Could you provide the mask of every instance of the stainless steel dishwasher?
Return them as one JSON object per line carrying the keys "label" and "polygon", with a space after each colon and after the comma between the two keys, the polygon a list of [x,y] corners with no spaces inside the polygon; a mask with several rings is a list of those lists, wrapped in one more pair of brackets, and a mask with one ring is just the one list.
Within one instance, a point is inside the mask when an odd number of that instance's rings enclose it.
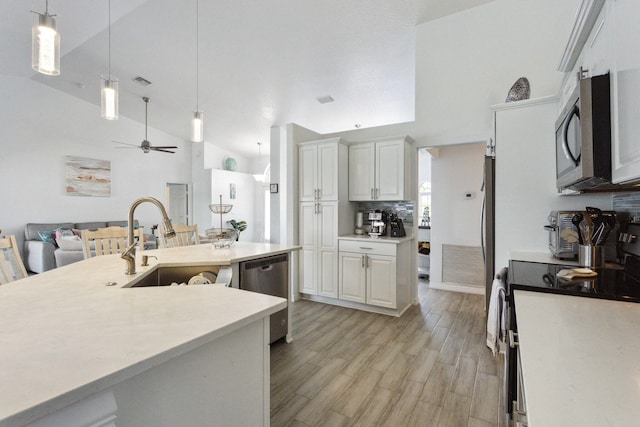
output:
{"label": "stainless steel dishwasher", "polygon": [[[289,254],[282,254],[239,263],[239,288],[245,290],[276,296],[288,299],[289,274],[288,263]],[[287,334],[288,326],[288,308],[275,313],[270,316],[270,344],[283,337]]]}

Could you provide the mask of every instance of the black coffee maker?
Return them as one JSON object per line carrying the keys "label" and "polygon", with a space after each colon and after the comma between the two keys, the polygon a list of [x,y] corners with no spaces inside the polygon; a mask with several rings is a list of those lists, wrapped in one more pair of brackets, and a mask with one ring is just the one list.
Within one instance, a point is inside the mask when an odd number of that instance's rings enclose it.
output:
{"label": "black coffee maker", "polygon": [[397,214],[394,212],[389,214],[389,221],[390,237],[406,237],[406,232],[403,223],[402,219],[398,218]]}

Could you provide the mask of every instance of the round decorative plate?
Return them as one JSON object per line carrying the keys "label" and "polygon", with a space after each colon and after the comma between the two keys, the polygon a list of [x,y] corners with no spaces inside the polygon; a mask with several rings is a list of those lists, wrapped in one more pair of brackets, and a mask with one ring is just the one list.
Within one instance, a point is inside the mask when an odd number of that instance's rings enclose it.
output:
{"label": "round decorative plate", "polygon": [[231,171],[235,171],[237,166],[237,163],[235,159],[231,157],[227,157],[224,162],[224,166],[225,170]]}

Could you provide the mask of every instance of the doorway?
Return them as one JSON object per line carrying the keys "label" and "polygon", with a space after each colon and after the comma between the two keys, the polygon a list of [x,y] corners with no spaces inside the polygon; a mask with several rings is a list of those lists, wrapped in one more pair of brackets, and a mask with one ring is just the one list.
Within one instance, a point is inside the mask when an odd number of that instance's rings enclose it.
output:
{"label": "doorway", "polygon": [[431,214],[432,210],[431,201],[431,161],[432,157],[427,148],[419,148],[418,152],[418,191],[417,218],[418,230],[417,235],[418,239],[418,278],[423,281],[428,281],[430,277],[430,260],[431,238]]}
{"label": "doorway", "polygon": [[190,198],[190,185],[182,183],[166,183],[166,194],[167,212],[169,217],[173,223],[191,225],[192,219],[191,220]]}

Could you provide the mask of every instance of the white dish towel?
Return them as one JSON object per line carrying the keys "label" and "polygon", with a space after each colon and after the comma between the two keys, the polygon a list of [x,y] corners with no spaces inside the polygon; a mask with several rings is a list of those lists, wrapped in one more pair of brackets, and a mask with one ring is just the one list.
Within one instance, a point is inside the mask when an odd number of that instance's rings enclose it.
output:
{"label": "white dish towel", "polygon": [[500,342],[503,342],[506,334],[506,313],[504,303],[506,292],[506,283],[507,269],[503,268],[497,273],[492,285],[492,289],[487,316],[487,337],[486,344],[492,350],[494,357],[500,346]]}

